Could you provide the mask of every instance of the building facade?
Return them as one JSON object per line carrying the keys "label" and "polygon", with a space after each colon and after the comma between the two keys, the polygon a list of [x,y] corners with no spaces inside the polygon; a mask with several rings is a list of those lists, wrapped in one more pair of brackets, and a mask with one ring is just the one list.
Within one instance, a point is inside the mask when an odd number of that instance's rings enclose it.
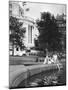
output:
{"label": "building facade", "polygon": [[[25,28],[26,32],[25,31],[24,44],[26,48],[29,48],[34,47],[34,40],[38,34],[38,31],[36,27],[35,20],[34,19],[29,17],[24,14],[25,13],[24,6],[23,8],[16,2],[14,2],[10,1],[9,4],[9,17],[12,16],[18,18],[20,22],[24,23],[23,24],[22,28]],[[20,54],[21,53],[22,55],[22,52],[19,48],[18,51],[15,47],[14,50],[14,55]],[[10,54],[12,54],[12,50],[10,48]],[[11,48],[11,45],[10,46]]]}
{"label": "building facade", "polygon": [[66,15],[64,14],[60,15],[57,15],[56,20],[56,22],[60,33],[61,31],[62,34],[61,42],[62,46],[62,50],[65,51],[66,47]]}

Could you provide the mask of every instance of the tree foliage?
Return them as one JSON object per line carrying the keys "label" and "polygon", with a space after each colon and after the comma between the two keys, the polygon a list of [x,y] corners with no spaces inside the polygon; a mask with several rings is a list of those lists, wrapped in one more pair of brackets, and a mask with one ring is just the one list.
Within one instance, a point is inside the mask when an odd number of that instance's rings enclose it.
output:
{"label": "tree foliage", "polygon": [[13,43],[11,44],[17,46],[15,47],[20,47],[21,50],[24,46],[23,40],[24,36],[25,30],[26,29],[22,28],[23,23],[22,22],[18,22],[20,21],[16,18],[11,16],[9,19],[9,26],[10,34],[9,38],[11,43]]}
{"label": "tree foliage", "polygon": [[41,13],[41,19],[39,20],[38,18],[37,22],[37,26],[39,31],[38,42],[39,40],[39,47],[43,49],[44,51],[47,47],[48,50],[57,50],[61,49],[61,44],[60,43],[61,39],[60,39],[62,35],[59,31],[57,26],[55,17],[48,12],[45,12]]}

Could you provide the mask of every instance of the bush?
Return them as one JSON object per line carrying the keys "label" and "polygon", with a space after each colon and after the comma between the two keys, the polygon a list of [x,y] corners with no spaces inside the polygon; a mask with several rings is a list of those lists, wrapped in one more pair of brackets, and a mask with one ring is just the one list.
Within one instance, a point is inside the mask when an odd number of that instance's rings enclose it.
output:
{"label": "bush", "polygon": [[44,52],[40,51],[40,53],[39,51],[37,55],[41,57],[45,57],[46,55]]}

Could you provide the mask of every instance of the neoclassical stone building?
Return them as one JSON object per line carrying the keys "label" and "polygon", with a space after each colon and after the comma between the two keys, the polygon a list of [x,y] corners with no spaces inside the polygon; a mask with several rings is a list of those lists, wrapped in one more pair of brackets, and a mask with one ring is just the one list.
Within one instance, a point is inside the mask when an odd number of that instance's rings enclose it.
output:
{"label": "neoclassical stone building", "polygon": [[[26,31],[24,40],[24,44],[26,48],[34,47],[34,40],[38,34],[38,29],[37,31],[35,20],[34,19],[29,17],[25,15],[25,11],[23,6],[23,9],[18,2],[14,2],[10,1],[9,4],[9,16],[12,16],[18,18],[20,22],[23,22],[23,27],[24,27]],[[16,48],[14,48],[14,55],[22,53],[21,52],[20,50],[16,50]],[[12,51],[10,48],[10,53],[11,55]],[[10,46],[11,48],[11,45]]]}

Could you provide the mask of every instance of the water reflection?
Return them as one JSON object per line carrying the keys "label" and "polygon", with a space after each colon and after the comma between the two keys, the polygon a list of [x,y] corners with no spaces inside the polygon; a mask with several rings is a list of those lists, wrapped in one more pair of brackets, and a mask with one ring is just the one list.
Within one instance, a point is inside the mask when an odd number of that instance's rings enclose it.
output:
{"label": "water reflection", "polygon": [[50,72],[53,74],[48,73],[44,73],[44,75],[41,75],[41,79],[40,77],[36,77],[38,78],[32,80],[31,78],[29,82],[28,81],[30,87],[31,86],[41,86],[52,85],[56,85],[58,83],[58,79],[57,74],[58,71],[54,72]]}
{"label": "water reflection", "polygon": [[[64,68],[60,70],[56,70],[45,72],[43,72],[39,74],[35,75],[31,77],[26,80],[23,81],[25,82],[20,82],[22,83],[18,86],[21,87],[31,87],[44,86],[48,86],[61,85],[65,85],[66,83],[66,69],[64,66]],[[25,83],[25,84],[24,85],[24,83]]]}

